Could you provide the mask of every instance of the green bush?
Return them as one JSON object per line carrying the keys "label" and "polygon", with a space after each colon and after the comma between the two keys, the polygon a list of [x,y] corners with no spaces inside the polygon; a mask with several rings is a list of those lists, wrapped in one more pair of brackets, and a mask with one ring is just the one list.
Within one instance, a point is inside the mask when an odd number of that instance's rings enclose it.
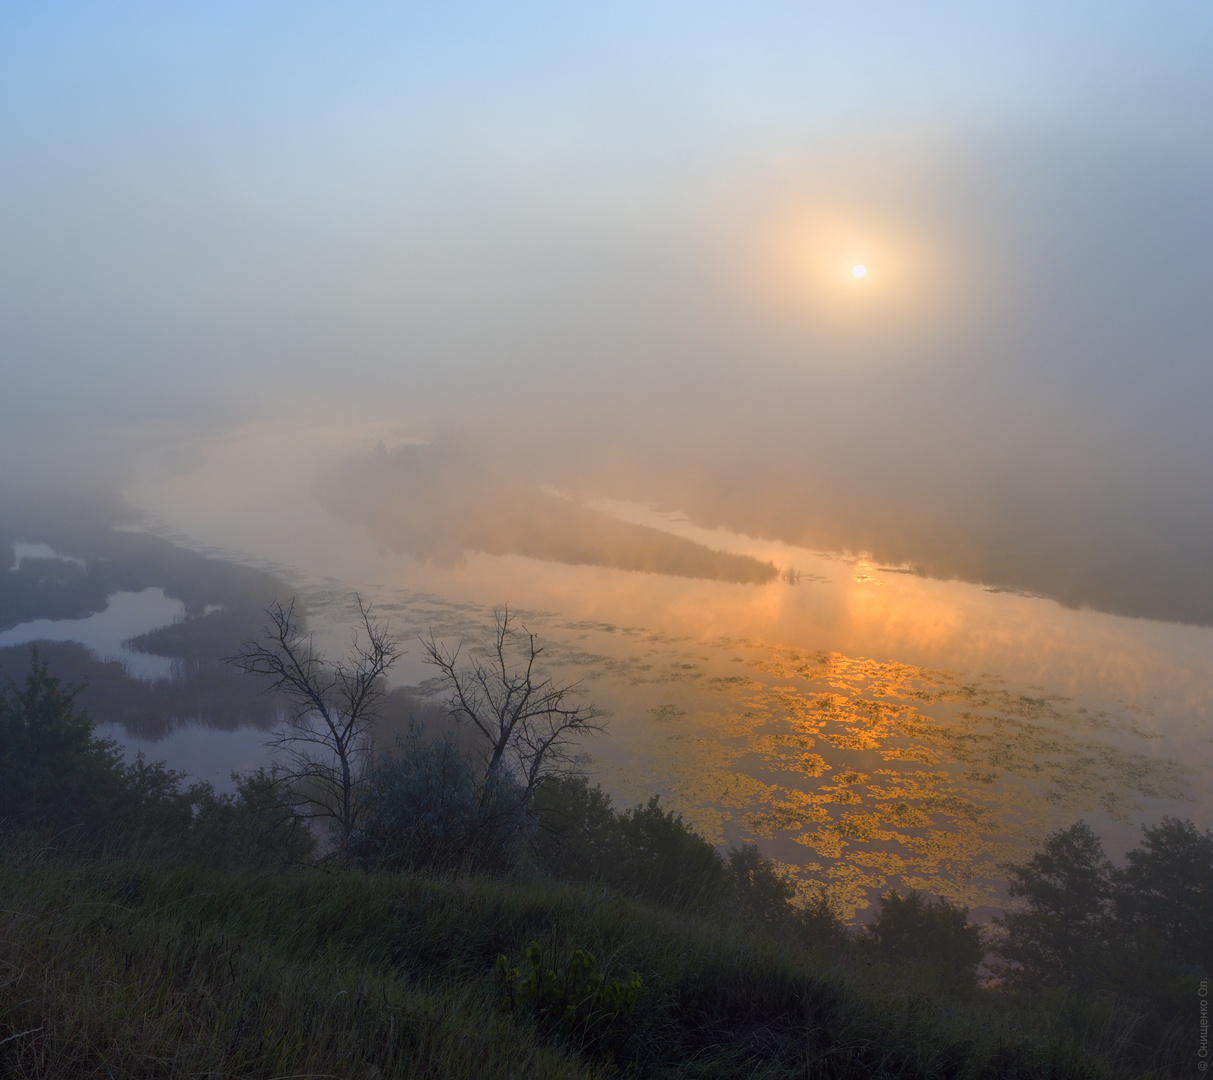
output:
{"label": "green bush", "polygon": [[591,786],[584,776],[548,778],[537,786],[532,796],[530,813],[535,827],[528,840],[540,870],[552,877],[571,882],[600,881],[610,864],[613,847],[613,829],[618,819],[610,798],[599,785]]}
{"label": "green bush", "polygon": [[526,949],[526,962],[521,974],[504,953],[498,956],[494,969],[499,998],[512,1010],[525,1014],[542,1027],[566,1036],[576,1036],[584,1045],[598,1041],[635,1009],[642,984],[641,976],[633,972],[627,979],[608,981],[599,969],[595,955],[579,948],[574,950],[568,961],[560,971],[546,966],[541,946],[532,941]]}
{"label": "green bush", "polygon": [[115,742],[95,737],[92,719],[75,704],[81,688],[66,686],[39,661],[36,650],[22,686],[10,679],[0,689],[0,818],[11,830],[50,836],[56,847],[94,854],[101,850],[183,858],[215,866],[253,866],[297,863],[311,858],[317,843],[306,822],[279,798],[279,777],[262,769],[238,780],[235,796],[217,796],[211,784],[184,785],[184,774],[139,756],[127,764]]}
{"label": "green bush", "polygon": [[768,924],[776,924],[788,920],[797,891],[795,883],[787,877],[778,873],[753,844],[746,844],[739,848],[729,849],[726,866],[730,885],[741,913],[752,920]]}
{"label": "green bush", "polygon": [[641,806],[617,813],[599,786],[591,788],[584,777],[565,777],[537,788],[532,804],[537,826],[535,848],[541,870],[560,880],[597,883],[660,904],[677,907],[715,905],[731,895],[732,884],[728,870],[714,846],[687,825],[678,813],[662,809],[657,795]]}
{"label": "green bush", "polygon": [[441,870],[456,869],[482,873],[501,873],[516,867],[521,857],[523,840],[529,826],[520,787],[501,769],[486,783],[478,780],[476,765],[459,751],[453,740],[422,741],[420,731],[414,728],[393,757],[385,754],[369,773],[362,798],[362,824],[352,832],[346,848],[351,859],[367,868],[391,873],[407,869]]}
{"label": "green bush", "polygon": [[626,892],[665,906],[710,908],[727,899],[731,884],[726,867],[715,847],[686,824],[680,814],[661,809],[658,796],[653,796],[647,804],[622,812],[613,828],[612,861],[607,882]]}
{"label": "green bush", "polygon": [[977,970],[984,957],[986,948],[980,928],[968,921],[968,909],[951,903],[942,897],[934,902],[915,890],[903,898],[893,889],[880,899],[880,908],[867,932],[886,961],[901,963],[914,962],[935,968],[945,979],[957,984],[975,985]]}
{"label": "green bush", "polygon": [[92,719],[75,704],[81,688],[65,686],[32,651],[30,669],[21,685],[8,676],[0,687],[0,818],[12,828],[34,828],[61,833],[70,829],[73,842],[90,848],[104,842],[130,842],[135,836],[173,841],[190,832],[193,793],[180,789],[183,775],[138,756],[128,766],[113,740],[95,738]]}
{"label": "green bush", "polygon": [[194,858],[207,865],[219,868],[278,867],[306,864],[315,857],[317,839],[306,818],[290,803],[285,778],[271,770],[261,767],[243,776],[232,774],[237,788],[235,795],[216,795],[209,784],[195,787],[195,815],[191,832],[191,846]]}

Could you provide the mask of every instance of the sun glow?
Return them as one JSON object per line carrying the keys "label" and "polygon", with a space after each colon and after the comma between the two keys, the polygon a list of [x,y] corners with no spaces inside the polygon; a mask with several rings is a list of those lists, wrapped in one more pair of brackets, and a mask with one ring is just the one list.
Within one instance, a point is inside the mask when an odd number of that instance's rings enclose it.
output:
{"label": "sun glow", "polygon": [[812,344],[814,352],[860,349],[873,360],[883,356],[891,363],[908,354],[915,339],[935,333],[971,301],[975,275],[963,269],[967,262],[947,239],[895,209],[840,200],[834,207],[823,198],[816,206],[797,199],[767,213],[753,236],[759,243],[750,251],[750,294],[766,330],[785,340]]}

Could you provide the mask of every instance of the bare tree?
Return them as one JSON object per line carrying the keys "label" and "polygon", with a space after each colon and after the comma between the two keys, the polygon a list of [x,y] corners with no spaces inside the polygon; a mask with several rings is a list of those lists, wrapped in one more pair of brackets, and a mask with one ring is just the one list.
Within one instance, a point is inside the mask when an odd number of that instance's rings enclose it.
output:
{"label": "bare tree", "polygon": [[373,746],[370,732],[385,695],[385,675],[402,653],[398,643],[384,624],[372,619],[371,608],[358,596],[359,619],[345,658],[332,662],[315,649],[312,635],[301,632],[293,598],[285,607],[277,601],[266,611],[269,619],[259,638],[245,642],[229,661],[244,672],[267,679],[267,689],[278,693],[287,703],[288,715],[269,743],[284,760],[286,776],[299,799],[312,807],[313,816],[335,820],[344,839],[349,837],[358,816],[357,791],[365,779]]}
{"label": "bare tree", "polygon": [[[560,684],[536,674],[536,662],[543,651],[534,635],[524,627],[517,629],[507,607],[494,611],[496,630],[493,643],[485,659],[472,657],[464,667],[459,665],[462,643],[452,651],[436,640],[432,632],[422,642],[427,653],[426,662],[438,668],[447,691],[446,704],[453,719],[470,724],[487,740],[482,806],[490,797],[492,782],[504,767],[519,781],[527,804],[538,783],[546,777],[571,769],[576,763],[576,743],[579,736],[603,731],[605,726],[597,722],[604,714],[593,704],[580,704],[574,699],[579,683]],[[518,657],[518,667],[511,667],[513,653]]]}

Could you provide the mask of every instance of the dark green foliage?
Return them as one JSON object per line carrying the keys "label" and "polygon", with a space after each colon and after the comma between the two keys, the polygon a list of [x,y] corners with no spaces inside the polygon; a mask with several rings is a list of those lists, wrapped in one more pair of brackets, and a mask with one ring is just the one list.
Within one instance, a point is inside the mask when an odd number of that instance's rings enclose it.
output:
{"label": "dark green foliage", "polygon": [[621,813],[614,810],[608,795],[582,777],[564,777],[541,785],[531,806],[535,828],[529,839],[541,871],[559,880],[594,883],[670,908],[719,911],[741,919],[746,926],[779,929],[820,950],[837,951],[850,940],[849,932],[827,893],[821,888],[805,902],[799,898],[796,884],[773,867],[752,843],[730,851],[724,859],[713,845],[687,825],[679,814],[662,809],[658,798]]}
{"label": "dark green foliage", "polygon": [[641,976],[633,972],[627,979],[609,981],[599,969],[595,955],[577,947],[561,970],[547,967],[539,942],[531,942],[526,949],[526,960],[521,974],[504,953],[498,956],[494,969],[499,998],[512,1010],[528,1016],[538,1025],[566,1037],[572,1037],[583,1047],[592,1046],[635,1009],[643,982]]}
{"label": "dark green foliage", "polygon": [[1105,857],[1100,840],[1083,821],[1049,835],[1042,850],[1026,863],[1010,865],[1011,893],[1028,901],[1025,910],[1009,913],[999,921],[1005,933],[996,950],[1010,964],[1006,973],[1016,982],[1029,986],[1055,985],[1115,989],[1139,983],[1144,968],[1213,971],[1213,833],[1198,831],[1191,822],[1166,816],[1160,825],[1143,828],[1144,842],[1126,855],[1126,867],[1116,870]]}
{"label": "dark green foliage", "polygon": [[368,775],[363,796],[363,823],[352,832],[347,848],[350,857],[368,869],[393,872],[405,869],[445,870],[456,869],[485,873],[501,873],[517,865],[529,824],[519,788],[505,772],[498,772],[486,782],[479,775],[479,771],[449,738],[425,743],[415,728],[393,756],[384,755]]}
{"label": "dark green foliage", "polygon": [[680,814],[662,809],[657,795],[643,805],[621,812],[614,811],[608,796],[581,777],[566,777],[543,784],[534,795],[533,806],[538,828],[535,844],[542,870],[562,880],[602,883],[622,892],[668,906],[713,905],[730,892],[730,875],[714,846],[685,824]]}
{"label": "dark green foliage", "polygon": [[613,827],[612,861],[605,879],[611,885],[631,895],[639,896],[659,904],[675,907],[710,907],[724,899],[730,889],[730,879],[726,868],[714,846],[685,824],[680,814],[661,809],[658,796],[653,796],[648,803],[620,813]]}
{"label": "dark green foliage", "polygon": [[1199,832],[1193,823],[1167,816],[1158,826],[1143,828],[1144,839],[1141,845],[1127,854],[1125,868],[1115,874],[1115,915],[1118,926],[1146,936],[1173,958],[1195,966],[1206,974],[1213,974],[1213,831]]}
{"label": "dark green foliage", "polygon": [[104,802],[119,767],[120,755],[114,742],[94,739],[91,719],[75,705],[80,689],[66,687],[39,661],[35,650],[23,685],[8,677],[0,687],[0,819],[16,822],[41,822],[53,827],[77,825],[94,816],[99,803]]}
{"label": "dark green foliage", "polygon": [[1112,870],[1100,840],[1084,821],[1049,835],[1042,850],[1025,863],[1005,866],[1011,878],[1010,895],[1026,899],[1027,909],[1007,914],[999,921],[1006,934],[997,950],[1010,964],[1005,973],[1009,979],[1031,986],[1090,982],[1101,977],[1105,967],[1105,945],[1109,936],[1112,895]]}
{"label": "dark green foliage", "polygon": [[141,836],[168,839],[188,832],[191,820],[191,793],[180,790],[182,775],[139,757],[131,764],[124,764],[115,742],[95,738],[91,718],[75,704],[80,689],[66,686],[49,672],[33,650],[29,670],[22,685],[8,677],[0,688],[0,818],[13,827],[22,826],[54,831],[72,830],[73,841],[87,845]]}
{"label": "dark green foliage", "polygon": [[819,953],[827,955],[842,955],[848,951],[853,941],[852,930],[842,915],[835,899],[823,885],[818,884],[810,894],[801,896],[792,917],[798,936]]}
{"label": "dark green foliage", "polygon": [[316,841],[300,817],[278,797],[277,778],[261,769],[238,781],[236,796],[217,796],[209,783],[183,787],[184,775],[138,756],[128,765],[113,741],[95,738],[92,719],[75,705],[80,689],[66,686],[33,653],[23,686],[10,679],[0,689],[0,819],[10,829],[49,834],[54,843],[84,852],[134,850],[191,859],[217,866],[277,865],[303,861],[313,853]]}
{"label": "dark green foliage", "polygon": [[290,805],[282,776],[262,767],[242,776],[234,776],[238,790],[234,796],[216,795],[208,784],[196,787],[196,808],[191,835],[191,849],[194,857],[208,865],[218,867],[280,867],[307,864],[315,855],[317,840],[306,819]]}
{"label": "dark green foliage", "polygon": [[985,945],[980,928],[968,922],[968,909],[952,903],[941,897],[934,902],[915,890],[903,898],[893,889],[880,899],[880,909],[867,930],[882,956],[890,962],[925,964],[956,985],[975,985],[977,970],[985,955]]}
{"label": "dark green foliage", "polygon": [[773,925],[787,920],[797,891],[794,882],[777,872],[761,854],[756,845],[747,844],[739,848],[730,849],[726,864],[730,885],[742,914],[754,921]]}
{"label": "dark green foliage", "polygon": [[585,882],[599,880],[610,862],[612,849],[611,836],[617,817],[609,796],[597,785],[591,787],[585,777],[551,778],[538,786],[532,796],[530,811],[535,827],[529,841],[541,870],[566,881]]}
{"label": "dark green foliage", "polygon": [[730,850],[724,859],[713,845],[687,825],[680,815],[662,808],[657,797],[633,809],[618,813],[599,786],[591,787],[585,777],[565,777],[547,782],[538,789],[531,808],[534,824],[530,842],[541,871],[559,880],[594,883],[674,909],[720,910],[740,917],[746,925],[779,928],[818,948],[837,949],[849,939],[848,931],[828,895],[821,889],[806,902],[798,902],[796,883],[776,871],[753,844]]}
{"label": "dark green foliage", "polygon": [[[1003,937],[994,944],[1009,991],[1073,1014],[1072,1024],[1104,1025],[1117,1042],[1119,1056],[1144,1066],[1162,1055],[1194,1065],[1193,1003],[1200,974],[1209,972],[1209,920],[1213,907],[1213,836],[1188,822],[1166,817],[1160,825],[1145,828],[1143,845],[1129,852],[1123,870],[1110,866],[1098,837],[1083,822],[1049,835],[1042,851],[1026,863],[1010,866],[1013,894],[1027,900],[1027,909],[1005,915],[1000,921]],[[1108,1021],[1108,1003],[1119,999],[1130,1016]]]}

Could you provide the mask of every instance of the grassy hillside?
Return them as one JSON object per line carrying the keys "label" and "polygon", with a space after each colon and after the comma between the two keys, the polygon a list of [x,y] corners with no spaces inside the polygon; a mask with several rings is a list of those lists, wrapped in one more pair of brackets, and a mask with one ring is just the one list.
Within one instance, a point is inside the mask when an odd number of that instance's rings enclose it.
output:
{"label": "grassy hillside", "polygon": [[[369,876],[353,870],[235,873],[113,858],[77,863],[10,851],[0,869],[0,1068],[10,1077],[434,1077],[610,1077],[1094,1077],[1119,1075],[1085,1048],[976,997],[952,1000],[916,990],[852,952],[844,970],[809,947],[748,930],[738,922],[679,916],[598,890],[556,884],[415,875]],[[596,1017],[592,1000],[564,1025],[503,996],[494,982],[494,962],[501,953],[518,965],[532,940],[559,975],[577,948],[592,952],[608,981],[639,973],[642,984],[634,1012]]]}
{"label": "grassy hillside", "polygon": [[1213,890],[1213,834],[1172,818],[1148,830],[1121,870],[1107,862],[1098,838],[1083,822],[1051,835],[1031,861],[1008,869],[1024,909],[1007,915],[991,953],[1005,959],[1000,986],[981,986],[977,968],[992,943],[955,904],[889,893],[866,932],[843,926],[824,895],[797,904],[794,889],[752,846],[722,854],[656,799],[621,812],[582,776],[557,777],[537,788],[531,804],[492,797],[452,742],[409,740],[370,774],[360,822],[343,843],[335,832],[322,855],[289,776],[262,771],[243,777],[230,797],[143,760],[127,763],[75,705],[76,694],[34,657],[24,684],[0,684],[0,1076],[41,1080],[224,1077],[762,1077],[1083,1078],[1189,1075],[1199,1046],[1197,985],[1213,961],[1207,914]]}

